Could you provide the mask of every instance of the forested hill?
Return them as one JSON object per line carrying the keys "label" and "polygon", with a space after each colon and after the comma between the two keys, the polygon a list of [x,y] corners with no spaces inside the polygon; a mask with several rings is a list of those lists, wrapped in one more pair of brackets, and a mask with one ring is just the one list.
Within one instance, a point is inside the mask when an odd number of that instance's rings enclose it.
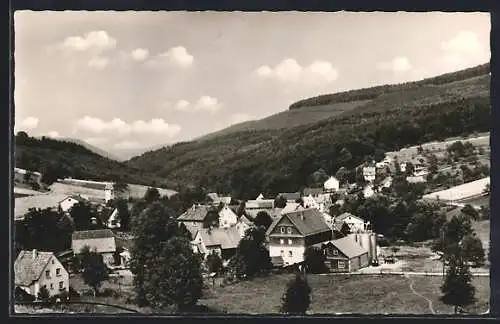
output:
{"label": "forested hill", "polygon": [[489,96],[490,79],[489,74],[489,63],[475,67],[426,79],[419,81],[393,85],[387,85],[332,94],[323,95],[298,101],[283,111],[259,120],[254,120],[232,125],[222,130],[202,136],[197,140],[204,140],[243,131],[280,130],[289,129],[297,126],[308,125],[342,115],[351,114],[356,114],[363,110],[368,111],[384,110],[392,107],[404,105],[420,105],[441,103],[478,96]]}
{"label": "forested hill", "polygon": [[490,71],[490,65],[487,63],[478,66],[430,78],[428,78],[418,81],[399,84],[378,86],[369,88],[359,89],[332,94],[322,95],[302,100],[292,104],[289,108],[291,110],[309,107],[337,104],[339,103],[366,100],[373,100],[385,94],[397,92],[407,92],[411,90],[421,90],[426,87],[432,88],[439,87],[456,82],[469,80],[474,78],[488,75]]}
{"label": "forested hill", "polygon": [[155,173],[161,178],[176,182],[202,186],[208,190],[231,194],[239,198],[254,198],[261,192],[272,195],[281,192],[295,191],[311,184],[314,174],[335,174],[342,165],[351,170],[368,158],[379,157],[386,151],[396,150],[406,146],[478,132],[488,132],[491,127],[491,107],[489,95],[489,76],[486,67],[480,67],[467,79],[442,76],[440,85],[420,87],[408,86],[400,91],[385,93],[363,105],[322,121],[286,128],[239,131],[207,139],[173,145],[172,147],[150,152],[127,161],[128,165]]}
{"label": "forested hill", "polygon": [[147,185],[154,185],[165,188],[173,188],[175,184],[165,182],[158,179],[153,175],[131,166],[102,156],[85,147],[70,140],[57,140],[45,137],[39,138],[30,137],[26,132],[19,132],[15,137],[14,153],[15,157],[15,166],[24,169],[45,173],[49,172],[54,177],[60,178],[65,177],[69,177],[99,181],[125,181],[129,183],[133,183]]}

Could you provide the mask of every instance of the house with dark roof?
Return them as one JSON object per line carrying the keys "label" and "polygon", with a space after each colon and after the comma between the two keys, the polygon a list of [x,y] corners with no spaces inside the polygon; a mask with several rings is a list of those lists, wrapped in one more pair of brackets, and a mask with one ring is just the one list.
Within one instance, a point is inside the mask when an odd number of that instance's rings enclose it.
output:
{"label": "house with dark roof", "polygon": [[102,229],[98,230],[94,230],[78,231],[73,232],[72,237],[72,249],[75,255],[79,254],[84,246],[88,246],[90,250],[94,250],[98,253],[102,255],[104,262],[108,265],[113,265],[114,261],[114,255],[117,251],[115,235],[110,229]]}
{"label": "house with dark roof", "polygon": [[326,258],[325,264],[329,269],[330,272],[352,272],[368,266],[370,262],[369,251],[369,247],[363,247],[350,236],[340,238],[316,245],[316,247],[321,248]]}
{"label": "house with dark roof", "polygon": [[69,212],[69,211],[72,207],[78,203],[83,203],[88,202],[88,199],[79,195],[71,195],[59,202],[60,209],[64,212]]}
{"label": "house with dark roof", "polygon": [[222,260],[229,260],[236,252],[237,247],[241,238],[235,226],[227,228],[203,228],[197,232],[192,242],[194,253],[200,253],[206,257],[212,253],[218,254]]}
{"label": "house with dark roof", "polygon": [[306,248],[313,245],[331,240],[335,235],[331,228],[327,225],[321,212],[313,208],[308,209],[303,209],[282,214],[280,217],[276,218],[270,226],[266,233],[270,255],[270,258],[280,256],[284,259],[285,265],[289,265],[303,262]]}
{"label": "house with dark roof", "polygon": [[199,205],[195,204],[176,219],[177,221],[183,223],[191,233],[193,237],[197,234],[195,233],[203,228],[214,227],[230,227],[236,224],[238,220],[238,217],[234,211],[226,205],[222,207],[210,205]]}
{"label": "house with dark roof", "polygon": [[51,296],[57,295],[69,291],[69,275],[67,271],[55,255],[51,252],[45,252],[34,250],[30,251],[21,251],[17,257],[14,263],[15,286],[20,288],[27,293],[36,297],[42,287],[46,288]]}

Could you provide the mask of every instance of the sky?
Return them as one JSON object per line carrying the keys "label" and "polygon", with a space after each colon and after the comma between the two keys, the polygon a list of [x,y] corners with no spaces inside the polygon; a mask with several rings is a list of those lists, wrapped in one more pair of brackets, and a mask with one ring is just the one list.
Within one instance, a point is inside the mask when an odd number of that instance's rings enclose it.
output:
{"label": "sky", "polygon": [[56,138],[77,138],[112,153],[124,150],[143,148],[189,140],[243,121],[262,118],[286,110],[291,103],[312,96],[371,86],[416,80],[485,63],[490,59],[490,19],[488,13],[440,13],[278,12],[93,12],[17,11],[14,17],[15,30],[14,75],[15,132],[22,130],[33,136],[48,136]]}

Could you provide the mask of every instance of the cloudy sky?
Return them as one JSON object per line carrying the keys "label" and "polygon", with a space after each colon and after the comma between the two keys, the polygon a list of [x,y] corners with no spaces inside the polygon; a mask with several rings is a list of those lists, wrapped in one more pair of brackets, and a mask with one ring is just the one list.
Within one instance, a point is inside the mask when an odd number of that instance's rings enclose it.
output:
{"label": "cloudy sky", "polygon": [[111,152],[188,140],[242,121],[261,118],[287,109],[289,104],[306,97],[369,86],[413,80],[449,72],[487,62],[490,56],[489,45],[490,20],[488,13],[305,13],[293,12],[271,13],[163,12],[35,12],[15,12],[15,131],[26,130],[30,135],[78,138]]}

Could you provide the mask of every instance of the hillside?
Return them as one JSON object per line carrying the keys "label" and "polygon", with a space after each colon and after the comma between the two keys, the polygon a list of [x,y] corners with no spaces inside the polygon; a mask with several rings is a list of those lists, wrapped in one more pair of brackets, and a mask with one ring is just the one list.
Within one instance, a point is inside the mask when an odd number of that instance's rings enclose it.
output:
{"label": "hillside", "polygon": [[111,160],[119,161],[121,160],[120,158],[115,156],[108,152],[94,146],[84,141],[79,139],[69,138],[63,138],[62,141],[72,142],[76,144],[80,145],[97,154],[103,157],[107,158]]}
{"label": "hillside", "polygon": [[121,180],[126,182],[147,185],[154,185],[165,188],[174,188],[175,184],[158,181],[155,175],[146,173],[141,170],[128,165],[102,156],[94,152],[85,146],[78,144],[71,140],[57,140],[44,137],[40,139],[36,138],[30,137],[24,131],[15,136],[15,145],[14,149],[15,161],[15,166],[23,169],[39,171],[43,173],[49,170],[59,178],[68,177],[78,178],[99,181],[112,181]]}
{"label": "hillside", "polygon": [[[240,131],[202,140],[176,144],[171,147],[153,151],[127,161],[128,165],[156,174],[161,178],[180,183],[199,185],[211,190],[228,193],[241,198],[253,198],[261,192],[268,194],[297,190],[309,184],[311,176],[315,171],[322,169],[328,174],[334,174],[342,165],[352,169],[368,157],[379,156],[384,152],[398,150],[403,147],[472,133],[489,131],[491,127],[491,111],[488,70],[481,66],[470,72],[460,72],[434,79],[434,84],[423,85],[422,81],[417,82],[418,86],[410,84],[402,85],[401,91],[383,92],[379,93],[375,90],[358,91],[356,101],[371,96],[370,101],[333,117],[317,122],[279,129],[267,129]],[[306,113],[310,108],[304,106],[301,110]]]}
{"label": "hillside", "polygon": [[489,70],[489,63],[475,67],[431,78],[424,79],[420,81],[393,85],[388,85],[319,96],[302,100],[291,105],[289,109],[259,120],[248,121],[230,126],[222,130],[207,134],[196,140],[202,140],[211,139],[218,136],[244,131],[249,131],[271,129],[285,129],[314,123],[334,117],[351,113],[357,113],[361,110],[383,110],[398,105],[421,105],[432,104],[477,96],[489,96],[490,79],[488,74]]}

